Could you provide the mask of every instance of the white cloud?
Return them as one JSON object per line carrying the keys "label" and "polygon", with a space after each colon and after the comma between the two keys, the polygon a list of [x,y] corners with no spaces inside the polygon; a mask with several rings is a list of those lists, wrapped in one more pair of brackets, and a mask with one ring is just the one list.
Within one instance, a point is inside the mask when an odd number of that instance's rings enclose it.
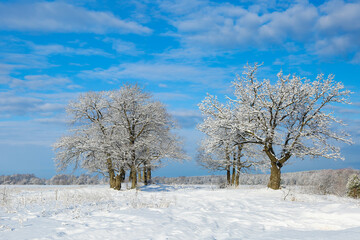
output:
{"label": "white cloud", "polygon": [[200,112],[201,111],[195,110],[177,109],[178,110],[170,111],[170,113],[177,121],[181,127],[186,128],[193,128],[202,121],[203,118]]}
{"label": "white cloud", "polygon": [[8,84],[8,83],[11,79],[11,77],[9,75],[13,69],[19,68],[23,68],[25,66],[21,65],[13,64],[0,63],[0,84]]}
{"label": "white cloud", "polygon": [[269,13],[262,14],[258,12],[254,12],[242,6],[238,6],[230,4],[209,5],[185,16],[180,16],[172,22],[187,45],[207,43],[214,47],[226,48],[241,47],[267,47],[274,43],[281,44],[289,38],[296,39],[305,39],[311,32],[317,17],[317,11],[315,7],[306,3],[299,3],[288,8],[282,11],[276,11]]}
{"label": "white cloud", "polygon": [[[49,63],[45,55],[34,53],[32,47],[29,48],[29,46],[35,46],[35,44],[15,38],[8,38],[2,39],[2,46],[0,52],[1,57],[0,68],[0,84],[10,84],[15,79],[10,75],[14,73],[19,73],[19,70],[28,69],[43,69],[48,68],[55,65]],[[16,50],[21,49],[22,54],[18,51],[14,51],[13,45],[16,45]]]}
{"label": "white cloud", "polygon": [[35,90],[55,90],[61,88],[65,88],[69,86],[73,87],[72,81],[70,79],[63,77],[54,77],[46,75],[26,75],[23,80],[21,79],[14,78],[10,81],[9,86],[12,88],[21,88]]}
{"label": "white cloud", "polygon": [[360,25],[360,3],[356,2],[350,3],[352,2],[345,3],[344,1],[334,0],[332,1],[326,2],[321,6],[319,8],[321,12],[321,16],[318,21],[317,26],[322,32],[331,35],[336,35],[340,34],[344,32],[351,32],[356,31],[359,35]]}
{"label": "white cloud", "polygon": [[110,54],[101,49],[87,48],[74,48],[65,46],[58,44],[40,45],[30,44],[34,52],[34,54],[45,55],[57,54],[68,55],[78,55],[91,56],[95,55],[106,56],[111,56]]}
{"label": "white cloud", "polygon": [[63,115],[59,115],[61,116],[58,116],[50,118],[37,118],[32,121],[45,124],[52,124],[61,125],[65,126],[69,121],[67,120],[67,116]]}
{"label": "white cloud", "polygon": [[176,110],[170,111],[171,114],[175,116],[184,117],[195,117],[202,118],[202,116],[201,112],[197,110],[182,109],[178,109]]}
{"label": "white cloud", "polygon": [[12,69],[21,68],[46,68],[52,66],[47,60],[48,59],[44,56],[39,55],[30,53],[1,53],[2,57],[2,62],[10,67],[12,64]]}
{"label": "white cloud", "polygon": [[335,0],[324,3],[320,8],[321,15],[316,26],[320,36],[315,45],[315,49],[320,56],[344,56],[349,58],[354,63],[358,63],[357,57],[360,52],[360,10],[360,2],[347,3],[343,1]]}
{"label": "white cloud", "polygon": [[187,94],[180,93],[168,92],[157,92],[152,94],[157,98],[162,101],[174,100],[178,101],[185,100],[193,99],[193,97]]}
{"label": "white cloud", "polygon": [[211,52],[218,50],[244,51],[253,49],[270,50],[274,48],[282,48],[288,51],[300,51],[305,50],[308,54],[323,57],[339,57],[357,63],[360,50],[360,2],[345,2],[341,0],[332,0],[316,6],[306,1],[297,1],[283,5],[259,2],[247,4],[241,3],[236,4],[196,1],[195,7],[189,8],[177,0],[173,3],[184,7],[177,12],[168,1],[160,5],[161,8],[173,14],[172,18],[168,20],[177,30],[167,34],[178,38],[185,48],[198,48],[205,52]]}
{"label": "white cloud", "polygon": [[110,32],[121,33],[150,34],[152,30],[135,22],[123,20],[109,12],[92,11],[81,7],[74,6],[64,2],[39,2],[35,3],[4,3],[0,4],[0,28],[7,30],[32,31],[59,32],[87,32],[101,34]]}
{"label": "white cloud", "polygon": [[290,54],[284,57],[278,58],[273,62],[273,65],[289,65],[287,66],[296,65],[311,64],[312,60],[310,56],[306,54],[302,54],[294,55]]}
{"label": "white cloud", "polygon": [[29,95],[21,96],[15,94],[11,92],[1,93],[0,91],[0,113],[1,113],[0,117],[23,116],[49,116],[57,112],[64,111],[65,105],[63,101],[56,99],[55,100],[49,99],[44,99],[37,97]]}
{"label": "white cloud", "polygon": [[188,14],[194,11],[194,9],[196,10],[205,6],[208,5],[208,1],[204,0],[169,0],[171,1],[166,0],[164,1],[160,1],[159,4],[160,9],[176,15],[181,15]]}
{"label": "white cloud", "polygon": [[158,83],[158,87],[163,88],[167,88],[168,86],[168,85],[160,83],[159,85]]}
{"label": "white cloud", "polygon": [[347,53],[351,52],[357,48],[357,44],[356,39],[352,39],[352,37],[348,35],[343,35],[341,36],[336,36],[329,38],[321,39],[317,41],[316,42],[313,47],[311,47],[315,52],[321,56],[325,57],[338,56],[344,55],[346,57]]}
{"label": "white cloud", "polygon": [[[65,124],[61,124],[61,122],[50,122],[35,120],[24,120],[20,121],[0,121],[0,129],[3,129],[0,132],[0,144],[13,145],[40,145],[50,147],[55,141],[58,138],[65,132]],[[43,129],[46,128],[46,131]]]}
{"label": "white cloud", "polygon": [[99,79],[110,82],[117,83],[121,81],[138,80],[144,80],[160,82],[180,82],[201,83],[216,84],[221,85],[221,82],[231,79],[236,75],[231,76],[231,72],[223,68],[213,68],[202,66],[196,67],[198,66],[176,64],[172,63],[152,63],[139,62],[135,63],[126,63],[111,67],[107,69],[98,69],[83,71],[78,76],[85,79]]}
{"label": "white cloud", "polygon": [[177,62],[181,64],[187,63],[188,64],[192,64],[196,63],[200,64],[209,59],[215,59],[219,57],[223,56],[227,54],[232,54],[237,51],[236,50],[228,51],[222,51],[213,49],[212,51],[205,51],[202,49],[195,47],[189,46],[184,48],[168,49],[160,53],[158,53],[152,54],[162,60],[168,61]]}
{"label": "white cloud", "polygon": [[117,52],[121,54],[134,55],[134,56],[137,55],[142,54],[145,52],[137,50],[136,46],[134,43],[126,41],[124,41],[120,39],[109,38],[105,38],[104,41],[104,42],[108,42],[112,44],[112,48]]}

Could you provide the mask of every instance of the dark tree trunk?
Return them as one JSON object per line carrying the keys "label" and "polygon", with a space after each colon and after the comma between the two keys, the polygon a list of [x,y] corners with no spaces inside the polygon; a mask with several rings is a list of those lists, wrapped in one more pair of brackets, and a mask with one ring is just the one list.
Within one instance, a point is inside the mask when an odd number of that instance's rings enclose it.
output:
{"label": "dark tree trunk", "polygon": [[148,179],[147,172],[147,168],[148,167],[144,166],[143,171],[144,185],[148,185]]}
{"label": "dark tree trunk", "polygon": [[281,164],[277,164],[278,162],[271,161],[271,172],[270,179],[268,185],[268,187],[275,190],[280,189],[281,175],[281,169],[282,165]]}
{"label": "dark tree trunk", "polygon": [[151,184],[151,180],[152,176],[151,171],[152,171],[151,166],[148,166],[147,169],[147,180],[148,184]]}
{"label": "dark tree trunk", "polygon": [[239,181],[240,173],[238,170],[236,174],[235,186],[239,186]]}
{"label": "dark tree trunk", "polygon": [[132,176],[131,178],[132,182],[131,180],[132,186],[131,184],[131,189],[135,189],[137,186],[137,168],[134,166],[132,166],[131,169]]}
{"label": "dark tree trunk", "polygon": [[270,179],[268,185],[269,188],[276,190],[280,189],[281,177],[281,169],[285,163],[291,156],[291,154],[289,153],[285,153],[283,157],[279,159],[276,158],[273,150],[272,147],[266,147],[265,146],[264,151],[267,155],[269,158],[271,162],[271,172]]}
{"label": "dark tree trunk", "polygon": [[237,167],[236,175],[235,186],[239,186],[239,181],[241,168],[239,164]]}
{"label": "dark tree trunk", "polygon": [[120,190],[121,188],[122,178],[121,180],[121,175],[120,174],[115,177],[115,182],[114,189],[116,190]]}
{"label": "dark tree trunk", "polygon": [[116,176],[115,177],[114,181],[113,185],[114,184],[113,188],[116,190],[121,190],[121,185],[125,178],[125,171],[122,167],[118,175]]}
{"label": "dark tree trunk", "polygon": [[241,157],[242,145],[238,145],[238,150],[236,162],[236,179],[235,186],[239,186],[239,182],[241,167],[242,169]]}
{"label": "dark tree trunk", "polygon": [[114,188],[115,186],[115,172],[113,168],[111,159],[109,157],[107,160],[108,173],[109,175],[109,180],[110,188]]}
{"label": "dark tree trunk", "polygon": [[132,172],[132,168],[130,168],[129,178],[128,176],[129,179],[127,180],[130,182],[132,182],[132,178],[133,174]]}
{"label": "dark tree trunk", "polygon": [[126,172],[125,172],[124,168],[121,168],[120,173],[122,183],[125,179]]}
{"label": "dark tree trunk", "polygon": [[232,171],[231,184],[234,185],[235,185],[235,175],[236,173],[235,164],[233,164]]}
{"label": "dark tree trunk", "polygon": [[141,172],[141,170],[139,167],[138,172],[138,181],[141,182],[143,180]]}
{"label": "dark tree trunk", "polygon": [[226,166],[227,178],[227,185],[230,185],[231,183],[231,178],[230,169],[230,165],[228,165]]}
{"label": "dark tree trunk", "polygon": [[227,185],[230,185],[231,183],[231,179],[230,166],[231,168],[230,159],[230,154],[227,146],[225,149],[225,152],[226,164],[227,180]]}

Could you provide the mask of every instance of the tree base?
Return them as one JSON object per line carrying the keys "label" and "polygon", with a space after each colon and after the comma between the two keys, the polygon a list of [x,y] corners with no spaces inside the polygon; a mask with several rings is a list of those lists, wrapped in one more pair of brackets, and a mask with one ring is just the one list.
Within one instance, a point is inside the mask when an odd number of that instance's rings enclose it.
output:
{"label": "tree base", "polygon": [[276,190],[280,189],[281,175],[281,169],[276,163],[272,162],[271,165],[271,172],[270,179],[268,184],[268,188],[270,188]]}

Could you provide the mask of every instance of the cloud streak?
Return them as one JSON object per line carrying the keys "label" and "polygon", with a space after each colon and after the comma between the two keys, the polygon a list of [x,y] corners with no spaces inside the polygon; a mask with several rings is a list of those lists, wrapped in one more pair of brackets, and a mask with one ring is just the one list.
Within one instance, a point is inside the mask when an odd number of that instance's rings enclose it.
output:
{"label": "cloud streak", "polygon": [[97,55],[109,57],[111,56],[110,54],[101,49],[89,48],[74,48],[58,44],[40,45],[36,45],[31,43],[30,45],[32,48],[34,52],[34,54],[45,55],[61,54],[62,55],[76,55],[93,56],[97,56]]}
{"label": "cloud streak", "polygon": [[233,78],[228,75],[232,73],[223,68],[213,68],[202,66],[198,67],[189,65],[159,62],[146,63],[144,62],[138,62],[136,63],[126,63],[111,67],[107,69],[102,69],[100,68],[92,70],[88,70],[81,72],[78,76],[84,79],[99,79],[110,82],[117,83],[120,81],[137,80],[145,80],[159,82],[185,82],[219,84],[226,79]]}
{"label": "cloud streak", "polygon": [[54,32],[67,33],[71,32],[104,34],[107,33],[119,33],[150,34],[152,30],[135,22],[123,20],[117,17],[113,14],[109,12],[94,11],[86,9],[82,7],[74,6],[64,2],[40,2],[36,3],[26,3],[0,4],[0,28],[4,30],[29,31]]}
{"label": "cloud streak", "polygon": [[[23,96],[17,96],[10,93],[0,93],[0,112],[6,115],[13,116],[19,116],[30,115],[34,114],[47,115],[51,114],[54,112],[63,111],[65,106],[61,103],[53,102],[46,101],[39,98]],[[5,115],[0,117],[6,117]]]}
{"label": "cloud streak", "polygon": [[76,85],[72,84],[72,82],[70,79],[62,77],[53,77],[46,75],[26,75],[22,81],[22,79],[14,78],[10,80],[9,86],[12,88],[18,88],[34,90],[43,90],[41,91],[50,90],[59,90],[59,88],[76,88]]}

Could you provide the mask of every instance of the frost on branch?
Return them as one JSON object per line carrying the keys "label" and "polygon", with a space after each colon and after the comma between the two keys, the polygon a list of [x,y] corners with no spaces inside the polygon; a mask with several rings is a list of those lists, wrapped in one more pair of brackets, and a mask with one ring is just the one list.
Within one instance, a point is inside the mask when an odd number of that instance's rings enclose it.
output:
{"label": "frost on branch", "polygon": [[[259,147],[266,156],[271,167],[271,174],[268,186],[273,189],[279,189],[280,183],[281,169],[291,157],[301,158],[308,157],[322,157],[330,159],[343,159],[340,153],[340,148],[335,145],[335,141],[351,143],[349,136],[346,132],[338,129],[345,126],[340,120],[336,119],[333,113],[327,110],[331,104],[348,103],[349,91],[345,90],[343,85],[334,81],[334,76],[330,75],[326,78],[321,74],[313,81],[294,75],[284,75],[281,71],[277,75],[277,81],[273,83],[266,79],[259,81],[256,76],[259,67],[256,63],[254,66],[246,66],[243,75],[236,78],[233,83],[235,98],[229,99],[226,105],[219,103],[216,97],[209,96],[200,104],[200,108],[205,115],[209,116],[199,128],[205,130],[210,142],[221,139],[223,135],[215,131],[216,127],[208,126],[211,121],[218,122],[213,126],[221,126],[227,133],[236,134],[233,138],[237,145],[254,150],[254,146]],[[215,143],[205,145],[210,146]]]}
{"label": "frost on branch", "polygon": [[125,85],[119,90],[104,92],[89,92],[82,95],[75,101],[71,102],[68,106],[67,111],[71,119],[72,127],[69,136],[62,137],[54,146],[56,153],[55,161],[59,170],[63,170],[70,166],[79,167],[95,172],[101,173],[110,179],[110,186],[119,190],[124,179],[126,171],[130,171],[130,178],[132,182],[132,188],[137,187],[138,173],[143,172],[142,177],[146,185],[151,178],[151,170],[160,166],[163,159],[180,159],[184,157],[179,138],[171,131],[175,128],[175,124],[162,103],[153,100],[150,94],[143,91],[137,86]]}
{"label": "frost on branch", "polygon": [[346,187],[347,189],[347,194],[349,197],[356,198],[360,198],[360,180],[358,175],[356,174],[354,174],[349,177]]}
{"label": "frost on branch", "polygon": [[233,114],[234,110],[231,102],[226,105],[221,104],[214,96],[208,95],[199,106],[205,119],[202,123],[198,125],[198,129],[206,135],[201,142],[198,155],[198,164],[212,171],[225,170],[227,175],[227,185],[233,185],[238,186],[239,182],[240,172],[248,170],[250,168],[261,168],[264,166],[263,155],[257,146],[245,144],[245,133],[239,129],[233,128],[233,126],[238,119],[235,119]]}

